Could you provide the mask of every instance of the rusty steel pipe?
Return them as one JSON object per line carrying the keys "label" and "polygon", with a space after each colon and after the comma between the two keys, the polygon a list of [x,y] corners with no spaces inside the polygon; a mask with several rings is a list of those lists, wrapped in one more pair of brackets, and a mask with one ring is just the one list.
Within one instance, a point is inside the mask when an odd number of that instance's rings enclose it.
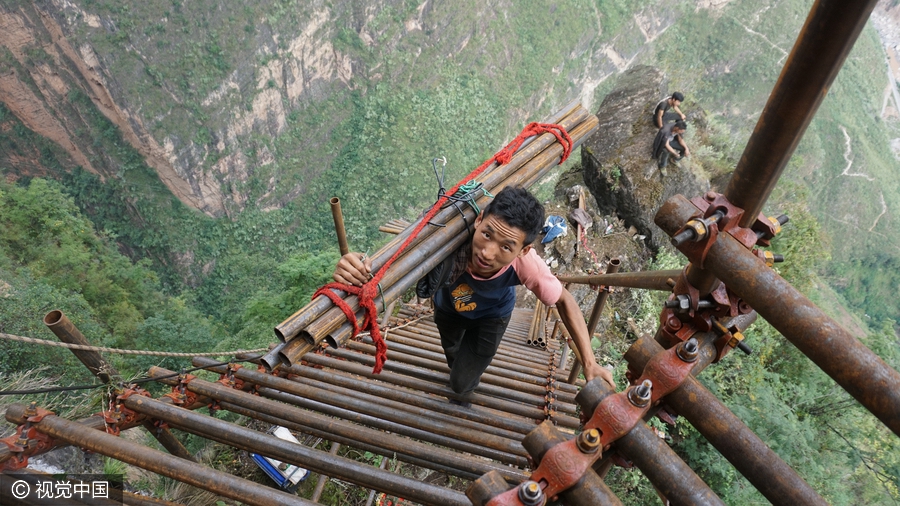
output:
{"label": "rusty steel pipe", "polygon": [[291,375],[290,381],[303,382],[312,386],[359,397],[374,397],[383,401],[395,401],[391,404],[387,404],[416,416],[428,416],[451,421],[462,428],[494,435],[513,440],[520,440],[522,433],[499,428],[485,423],[458,418],[453,409],[444,409],[448,407],[464,409],[452,404],[409,392],[405,390],[393,388],[384,384],[372,382],[364,382],[343,373],[302,366],[293,366],[285,371]]}
{"label": "rusty steel pipe", "polygon": [[[296,496],[277,491],[269,487],[219,471],[146,447],[123,438],[117,437],[50,414],[34,425],[38,431],[65,442],[121,461],[220,495],[249,504],[263,506],[270,506],[287,504],[310,505],[315,504]],[[174,408],[158,401],[154,401],[160,405],[190,413],[190,411],[180,408]]]}
{"label": "rusty steel pipe", "polygon": [[168,428],[155,426],[154,423],[148,420],[144,420],[142,425],[170,454],[194,462],[198,462],[194,457],[184,446],[181,442]]}
{"label": "rusty steel pipe", "polygon": [[[43,319],[44,324],[64,343],[91,346],[91,344],[61,310],[54,310],[47,313]],[[92,374],[104,383],[109,383],[111,377],[119,376],[118,371],[107,362],[97,351],[71,349],[72,353],[89,369]]]}
{"label": "rusty steel pipe", "polygon": [[[598,294],[587,325],[589,343],[592,341],[594,332],[597,326],[609,295],[609,291],[605,285],[598,288]],[[573,384],[583,370],[583,365],[580,361],[576,361],[571,368],[567,381],[568,384]],[[612,275],[618,272],[621,263],[618,258],[611,259],[607,267],[606,275]]]}
{"label": "rusty steel pipe", "polygon": [[867,21],[878,0],[847,1],[839,0],[817,0],[811,10],[758,121],[724,194],[731,203],[745,211],[740,225],[748,228],[757,217],[813,117]]}
{"label": "rusty steel pipe", "polygon": [[[334,384],[351,388],[386,399],[393,400],[435,412],[440,412],[451,416],[457,420],[464,420],[478,423],[481,430],[487,432],[493,429],[497,430],[494,434],[512,439],[520,439],[522,435],[533,429],[535,423],[523,421],[519,421],[512,417],[496,417],[478,410],[464,408],[427,396],[410,393],[406,388],[397,388],[387,381],[376,382],[370,381],[361,382],[358,377],[346,372],[331,370],[327,373],[322,369],[316,367],[298,366],[292,366],[284,370],[292,375],[320,379],[326,377]],[[383,379],[391,380],[386,375]]]}
{"label": "rusty steel pipe", "polygon": [[580,276],[556,276],[562,283],[572,283],[619,287],[654,290],[671,292],[672,290],[669,280],[677,280],[682,270],[662,270],[660,271],[648,271]]}
{"label": "rusty steel pipe", "polygon": [[[507,408],[500,408],[511,412],[537,419],[544,419],[543,409],[535,406],[545,404],[545,400],[532,395],[520,394],[516,391],[495,386],[480,384],[476,389],[474,394],[466,398],[473,404],[487,405],[482,403],[483,399],[491,401],[496,405],[502,401]],[[384,367],[384,371],[391,371],[439,385],[449,399],[460,397],[447,387],[449,383],[449,375],[388,361]],[[328,348],[327,353],[332,356],[361,363],[370,366],[374,365],[374,357],[367,355],[360,355],[341,349],[333,350]],[[571,428],[577,428],[580,423],[578,419],[563,414],[556,418],[560,425]],[[417,387],[420,391],[426,387],[420,382]],[[503,399],[494,399],[498,397]]]}
{"label": "rusty steel pipe", "polygon": [[[688,376],[683,384],[665,398],[665,402],[683,416],[746,478],[761,493],[775,505],[827,505],[826,501],[718,399],[711,393],[693,376]],[[655,354],[663,352],[663,348],[651,338],[642,338],[633,344],[627,356],[631,367],[641,371]],[[710,341],[705,345],[712,350],[714,355],[715,348]],[[697,365],[691,372],[696,374]]]}
{"label": "rusty steel pipe", "polygon": [[[324,490],[326,485],[329,478],[327,475],[321,474],[318,478],[316,485],[310,499],[313,502],[318,503]],[[337,454],[342,444],[333,441],[329,454],[333,456]]]}
{"label": "rusty steel pipe", "polygon": [[[530,384],[546,386],[546,369],[536,368],[534,362],[529,363],[531,367],[519,366],[520,361],[506,361],[506,355],[497,354],[486,371],[487,374],[491,374]],[[431,345],[423,338],[418,342],[413,338],[406,337],[407,333],[401,336],[399,331],[391,331],[389,342],[392,351],[402,352],[408,354],[445,362],[443,350],[439,345]],[[559,390],[573,395],[577,392],[577,388],[567,384],[560,384]],[[367,344],[371,344],[371,338],[366,337],[361,341]],[[540,358],[544,361],[549,359],[550,355],[546,353]],[[408,334],[421,337],[419,334]]]}
{"label": "rusty steel pipe", "polygon": [[[706,268],[721,280],[827,374],[893,431],[900,436],[900,375],[870,350],[729,234],[719,234],[715,243],[710,248],[705,261]],[[676,195],[662,206],[656,216],[656,224],[669,235],[673,235],[697,208],[682,196]]]}
{"label": "rusty steel pipe", "polygon": [[[417,268],[428,272],[450,253],[439,255],[427,250],[437,251],[450,242],[461,246],[467,238],[465,221],[453,207],[452,217],[446,221],[446,226],[427,240],[418,241],[415,246],[411,245],[398,259],[382,280],[382,284],[385,292],[404,292],[422,277],[407,275],[408,269]],[[552,167],[558,164],[557,160],[563,152],[563,147],[556,143],[539,153],[521,167],[520,171],[513,172],[500,183],[492,187],[485,183],[485,187],[494,193],[507,186],[526,186],[524,182],[537,180]],[[332,342],[343,342],[349,335],[351,327],[343,312],[338,307],[333,307],[298,333],[301,337],[309,342],[320,342],[330,335]],[[573,141],[573,148],[579,145],[597,128],[598,122],[595,116],[586,115],[584,121],[572,128],[570,135]],[[357,297],[352,296],[345,299],[353,311],[357,311],[359,306]],[[486,205],[488,198],[481,196],[482,205]],[[474,215],[468,219],[469,223],[474,221]]]}
{"label": "rusty steel pipe", "polygon": [[[318,405],[317,411],[334,416],[365,422],[370,426],[442,445],[485,456],[516,465],[527,465],[525,459],[509,458],[513,455],[524,455],[517,441],[477,432],[459,427],[454,419],[439,420],[430,416],[419,416],[413,417],[394,404],[400,404],[393,401],[352,396],[344,392],[336,396],[334,391],[326,391],[316,386],[280,378],[239,367],[234,373],[236,378],[280,392],[276,397],[280,400],[308,408]],[[202,356],[193,361],[198,366],[209,365]],[[222,374],[226,371],[225,365],[208,369]],[[487,449],[494,449],[504,453],[492,452]]]}
{"label": "rusty steel pipe", "polygon": [[[490,188],[507,175],[506,171],[514,171],[532,157],[557,141],[552,135],[544,135],[526,140],[507,166],[500,167],[496,163],[489,166],[483,174],[483,182],[486,188]],[[288,341],[297,335],[300,331],[318,318],[333,305],[328,298],[321,296],[296,312],[275,328],[276,336],[283,341]],[[373,268],[376,270],[390,258],[407,239],[415,227],[410,225],[403,233],[399,234],[373,256]],[[545,122],[561,124],[574,113],[587,112],[574,100],[558,112],[550,116]],[[447,223],[458,211],[449,208],[438,213],[433,220],[436,223]],[[418,243],[426,239],[436,231],[430,227],[425,227],[409,248],[415,248]]]}
{"label": "rusty steel pipe", "polygon": [[[687,505],[724,505],[720,498],[713,492],[673,450],[640,420],[633,429],[614,443],[613,448],[637,466],[648,479],[672,504]],[[587,383],[577,397],[578,401],[585,413],[593,413],[605,398],[615,393],[602,379],[596,379]]]}
{"label": "rusty steel pipe", "polygon": [[[285,403],[259,397],[218,384],[194,378],[187,386],[190,391],[223,401],[242,406],[277,417],[284,418],[342,436],[368,441],[388,450],[422,458],[445,466],[477,473],[483,473],[493,469],[498,469],[513,480],[521,474],[508,468],[481,460],[465,458],[459,453],[388,434],[379,430],[346,422],[308,411]],[[388,430],[404,430],[399,424],[391,424],[379,423],[375,417],[355,417],[348,410],[338,411],[319,401],[314,404],[299,396],[268,387],[258,389],[261,395],[281,400],[290,399],[291,403],[301,404],[332,415],[357,418],[373,425],[380,425]],[[420,430],[417,434],[419,439],[437,439]],[[469,445],[466,450],[475,451],[474,445]],[[236,378],[241,370],[235,372]],[[297,387],[303,385],[293,383]]]}
{"label": "rusty steel pipe", "polygon": [[[492,385],[525,394],[536,395],[542,397],[546,395],[546,377],[539,378],[543,380],[543,385],[521,380],[516,378],[511,378],[502,373],[502,369],[489,367],[481,377],[481,384]],[[449,370],[443,357],[429,356],[424,357],[412,350],[402,348],[395,343],[391,343],[391,351],[388,359],[401,363],[424,368],[442,374],[449,374]],[[346,349],[363,353],[367,355],[374,355],[375,350],[373,345],[357,342],[348,342]],[[557,399],[570,404],[574,402],[574,393],[568,392],[557,392]],[[570,413],[575,413],[574,407]],[[529,377],[530,380],[536,377]]]}
{"label": "rusty steel pipe", "polygon": [[[365,464],[341,457],[330,456],[323,452],[311,449],[303,445],[286,442],[274,436],[260,433],[244,427],[163,403],[151,398],[132,396],[125,400],[125,407],[152,417],[164,420],[189,432],[230,445],[242,450],[255,452],[320,473],[328,475],[364,487],[399,495],[418,502],[435,506],[447,504],[466,505],[465,497],[457,492],[427,484],[417,480],[381,471]],[[241,392],[244,396],[254,396]]]}
{"label": "rusty steel pipe", "polygon": [[[330,357],[313,354],[309,354],[304,358],[308,363],[317,366],[331,367],[337,370],[348,372],[370,379],[376,379],[427,393],[443,396],[449,398],[456,398],[455,394],[446,384],[436,384],[422,381],[416,378],[386,370],[376,375],[371,373],[371,365],[365,364],[355,364],[338,356]],[[542,421],[545,417],[544,411],[520,404],[475,393],[469,399],[473,405],[478,405],[529,418],[533,420]],[[561,417],[560,425],[574,429],[579,427],[580,421],[571,417]],[[516,430],[517,425],[496,425],[502,421],[495,418],[493,425]]]}
{"label": "rusty steel pipe", "polygon": [[306,434],[321,438],[326,440],[330,438],[334,442],[353,447],[358,450],[366,451],[389,458],[396,458],[401,461],[410,463],[423,468],[431,468],[449,475],[455,475],[467,479],[475,479],[479,475],[475,474],[462,472],[456,469],[440,466],[425,460],[394,452],[375,445],[340,436],[292,421],[258,412],[252,409],[226,402],[218,403],[222,409],[254,419],[281,426]]}
{"label": "rusty steel pipe", "polygon": [[341,256],[348,254],[350,251],[347,239],[346,234],[340,200],[337,196],[330,199],[330,205],[339,246],[339,249]]}
{"label": "rusty steel pipe", "polygon": [[[565,504],[575,506],[611,505],[621,505],[619,498],[611,491],[605,483],[593,469],[588,468],[582,477],[574,486],[559,494]],[[535,465],[539,465],[547,452],[555,446],[565,442],[569,439],[549,422],[543,422],[524,438],[522,444],[534,460]]]}

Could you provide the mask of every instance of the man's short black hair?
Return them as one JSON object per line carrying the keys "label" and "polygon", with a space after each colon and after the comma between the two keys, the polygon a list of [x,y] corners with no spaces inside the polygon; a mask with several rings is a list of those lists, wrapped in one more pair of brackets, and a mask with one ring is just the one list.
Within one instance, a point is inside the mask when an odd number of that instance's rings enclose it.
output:
{"label": "man's short black hair", "polygon": [[684,100],[684,95],[680,92],[675,92],[672,94],[672,98],[680,102],[683,102]]}
{"label": "man's short black hair", "polygon": [[493,200],[484,208],[484,219],[492,215],[501,220],[510,226],[522,230],[525,234],[525,240],[523,246],[527,246],[533,242],[542,229],[544,221],[544,209],[540,202],[528,191],[521,187],[505,187],[494,196]]}
{"label": "man's short black hair", "polygon": [[679,120],[677,121],[676,121],[674,126],[677,128],[684,130],[686,130],[687,125],[685,121],[683,120]]}

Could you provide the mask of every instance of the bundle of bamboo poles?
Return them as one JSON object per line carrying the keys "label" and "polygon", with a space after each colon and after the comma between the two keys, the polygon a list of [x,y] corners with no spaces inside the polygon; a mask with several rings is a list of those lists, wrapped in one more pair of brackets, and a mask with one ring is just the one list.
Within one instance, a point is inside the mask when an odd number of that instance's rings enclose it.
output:
{"label": "bundle of bamboo poles", "polygon": [[[437,226],[426,226],[395,262],[382,279],[380,295],[375,302],[377,306],[384,307],[398,298],[421,278],[468,239],[467,228],[473,224],[476,217],[473,210],[466,205],[461,213],[454,205],[440,211],[430,222]],[[267,368],[274,369],[283,364],[292,365],[302,356],[323,341],[336,348],[350,337],[352,326],[340,309],[334,306],[328,298],[320,296],[275,327],[276,336],[283,342],[262,359]],[[488,192],[495,193],[507,186],[531,186],[559,163],[564,148],[551,133],[529,138],[506,165],[491,164],[481,175],[480,181]],[[579,146],[598,129],[598,119],[589,113],[577,102],[573,102],[543,121],[558,124],[567,130],[573,142],[573,149]],[[390,259],[414,230],[419,221],[408,227],[373,256],[373,267],[376,271]],[[341,293],[343,299],[361,319],[362,314],[357,297]],[[482,209],[490,200],[483,195],[475,201]]]}
{"label": "bundle of bamboo poles", "polygon": [[379,231],[382,232],[396,235],[401,233],[408,228],[411,224],[407,221],[403,219],[394,219],[379,227]]}

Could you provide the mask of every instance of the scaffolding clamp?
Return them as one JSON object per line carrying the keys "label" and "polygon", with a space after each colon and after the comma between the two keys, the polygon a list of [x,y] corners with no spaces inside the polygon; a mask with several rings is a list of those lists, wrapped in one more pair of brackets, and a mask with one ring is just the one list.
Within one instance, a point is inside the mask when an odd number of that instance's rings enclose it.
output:
{"label": "scaffolding clamp", "polygon": [[653,385],[651,380],[645,378],[642,383],[631,387],[622,392],[607,397],[598,405],[590,419],[584,425],[584,430],[597,429],[601,436],[600,445],[605,452],[611,444],[631,431],[642,418],[650,406]]}
{"label": "scaffolding clamp", "polygon": [[15,433],[6,438],[0,439],[8,448],[11,455],[9,459],[0,464],[0,471],[13,471],[27,467],[29,456],[45,452],[54,446],[55,440],[51,437],[37,430],[33,425],[38,423],[46,416],[56,414],[48,410],[38,407],[33,401],[24,413],[27,417],[25,423],[18,426]]}

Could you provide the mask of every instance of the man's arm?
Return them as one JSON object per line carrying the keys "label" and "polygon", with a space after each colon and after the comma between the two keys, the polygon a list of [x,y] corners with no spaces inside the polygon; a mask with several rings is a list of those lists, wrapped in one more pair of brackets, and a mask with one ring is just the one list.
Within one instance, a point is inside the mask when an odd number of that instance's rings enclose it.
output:
{"label": "man's arm", "polygon": [[673,106],[674,111],[678,113],[682,120],[685,120],[686,118],[686,117],[682,112],[677,105],[675,106]]}
{"label": "man's arm", "polygon": [[678,135],[677,138],[679,143],[684,149],[684,156],[690,156],[690,151],[685,142],[682,135]]}
{"label": "man's arm", "polygon": [[658,129],[663,127],[662,121],[663,113],[664,115],[664,111],[661,107],[657,107],[654,119],[654,122]]}
{"label": "man's arm", "polygon": [[587,327],[581,310],[574,298],[569,291],[563,288],[560,298],[556,304],[557,309],[561,319],[569,333],[584,362],[584,374],[587,382],[599,376],[615,390],[615,385],[610,371],[596,362],[591,345]]}

